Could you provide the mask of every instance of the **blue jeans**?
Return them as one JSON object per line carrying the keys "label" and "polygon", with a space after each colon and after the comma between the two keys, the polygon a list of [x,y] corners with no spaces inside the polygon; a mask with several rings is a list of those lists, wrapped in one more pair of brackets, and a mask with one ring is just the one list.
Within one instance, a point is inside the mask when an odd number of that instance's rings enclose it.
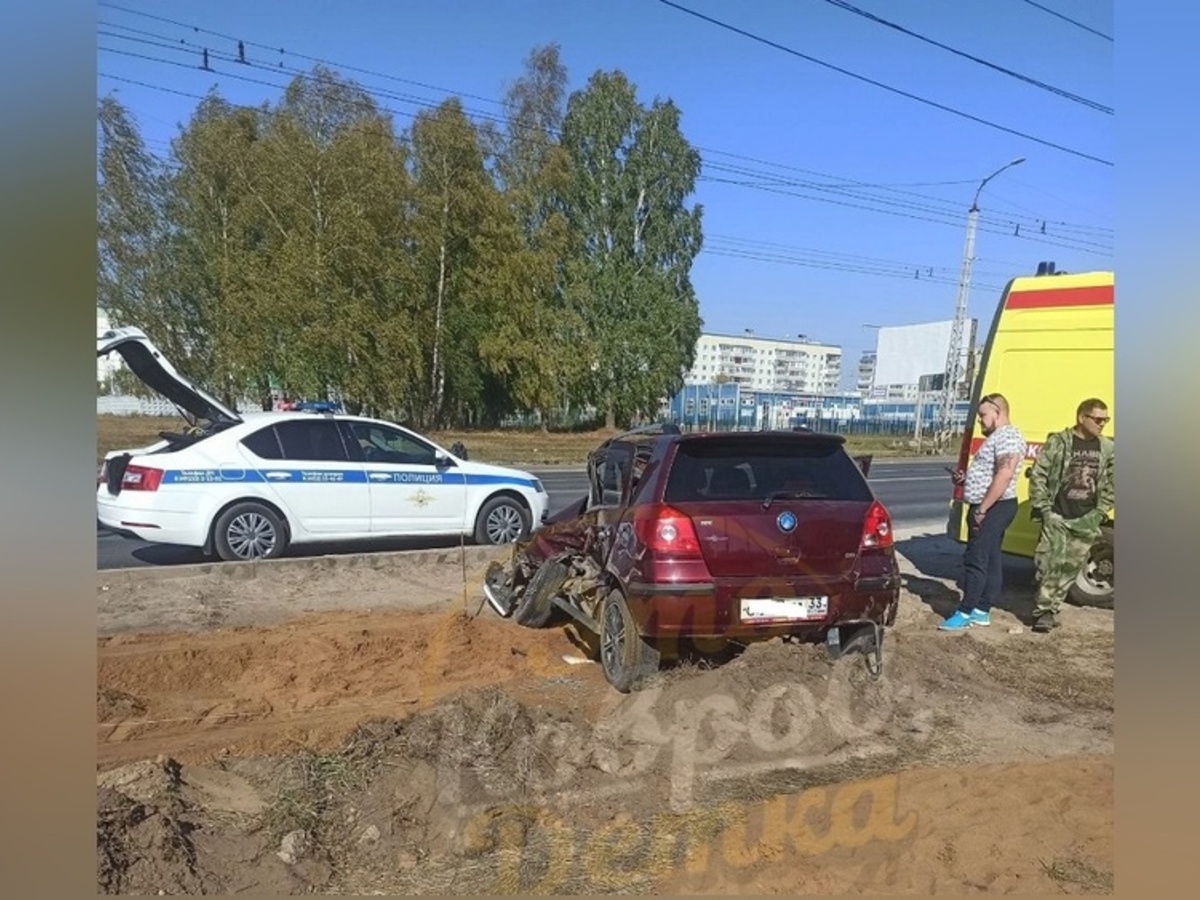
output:
{"label": "blue jeans", "polygon": [[963,595],[958,609],[966,613],[974,609],[988,611],[1000,596],[1003,584],[1002,557],[1001,546],[1006,530],[1013,521],[1017,511],[1017,499],[997,501],[988,511],[981,523],[977,525],[974,518],[975,504],[968,507],[968,536],[963,560],[964,570]]}

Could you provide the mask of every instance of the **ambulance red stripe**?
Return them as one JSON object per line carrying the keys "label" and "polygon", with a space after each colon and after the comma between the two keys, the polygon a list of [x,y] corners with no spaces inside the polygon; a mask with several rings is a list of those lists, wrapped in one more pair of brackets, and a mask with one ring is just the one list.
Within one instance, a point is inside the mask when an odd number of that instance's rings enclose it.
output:
{"label": "ambulance red stripe", "polygon": [[1084,286],[1083,287],[1014,292],[1010,294],[1005,305],[1006,309],[1060,307],[1112,305],[1114,302],[1114,289],[1112,285]]}

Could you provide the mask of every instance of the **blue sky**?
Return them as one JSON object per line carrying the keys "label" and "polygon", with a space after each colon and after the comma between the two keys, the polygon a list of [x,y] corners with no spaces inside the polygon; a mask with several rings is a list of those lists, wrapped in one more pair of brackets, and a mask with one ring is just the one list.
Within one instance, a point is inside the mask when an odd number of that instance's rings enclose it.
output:
{"label": "blue sky", "polygon": [[[497,117],[498,101],[534,46],[557,43],[574,91],[595,71],[620,69],[633,81],[643,102],[669,97],[681,108],[683,132],[705,160],[694,201],[704,206],[705,247],[692,271],[706,331],[784,337],[802,334],[844,349],[843,385],[851,384],[860,352],[874,345],[874,331],[863,326],[935,321],[953,316],[968,208],[981,180],[1018,156],[1026,161],[998,175],[983,191],[969,309],[985,332],[1003,284],[1048,259],[1067,272],[1113,268],[1115,116],[1095,107],[1114,107],[1112,0],[838,0],[678,0],[678,5],[821,62],[807,60],[654,0],[446,0],[442,2],[269,2],[102,0],[97,5],[97,93],[113,92],[134,114],[151,151],[162,155],[202,94],[214,85],[232,103],[276,102],[292,70],[308,70],[318,58],[368,90],[388,92],[380,101],[404,130],[422,105],[458,94],[470,113]],[[846,5],[1056,89],[1042,89],[856,14]],[[1016,132],[1021,136],[954,114],[833,70],[828,65]],[[239,66],[220,58],[236,52],[236,39],[245,41],[249,61],[272,69]],[[208,46],[212,73],[199,69],[201,47]]]}

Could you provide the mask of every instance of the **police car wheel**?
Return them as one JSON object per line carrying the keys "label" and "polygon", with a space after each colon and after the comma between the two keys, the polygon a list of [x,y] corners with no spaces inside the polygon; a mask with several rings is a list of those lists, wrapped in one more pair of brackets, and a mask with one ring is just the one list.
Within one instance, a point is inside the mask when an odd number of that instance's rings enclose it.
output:
{"label": "police car wheel", "polygon": [[519,501],[509,497],[497,497],[488,501],[481,509],[476,521],[475,539],[478,544],[489,545],[500,545],[512,543],[525,538],[528,534],[528,514]]}
{"label": "police car wheel", "polygon": [[272,559],[282,555],[287,545],[287,532],[283,521],[275,512],[265,505],[253,502],[242,502],[234,505],[221,514],[214,527],[214,545],[220,558],[227,561],[247,561],[261,559]]}

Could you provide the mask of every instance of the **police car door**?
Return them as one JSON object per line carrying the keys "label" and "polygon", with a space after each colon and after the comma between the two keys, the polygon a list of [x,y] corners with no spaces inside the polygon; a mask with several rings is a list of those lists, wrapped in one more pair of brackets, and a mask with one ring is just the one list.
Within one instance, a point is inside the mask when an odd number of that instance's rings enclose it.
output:
{"label": "police car door", "polygon": [[331,537],[369,534],[369,497],[367,484],[361,465],[351,460],[334,419],[315,415],[310,418],[292,419],[271,423],[247,436],[241,443],[257,460],[254,464],[268,491],[280,504],[293,527],[298,526],[306,532]]}
{"label": "police car door", "polygon": [[409,432],[372,421],[343,421],[351,451],[360,455],[370,490],[372,532],[381,535],[432,534],[456,533],[464,529],[466,497],[465,477],[453,464],[440,465],[435,447]]}

